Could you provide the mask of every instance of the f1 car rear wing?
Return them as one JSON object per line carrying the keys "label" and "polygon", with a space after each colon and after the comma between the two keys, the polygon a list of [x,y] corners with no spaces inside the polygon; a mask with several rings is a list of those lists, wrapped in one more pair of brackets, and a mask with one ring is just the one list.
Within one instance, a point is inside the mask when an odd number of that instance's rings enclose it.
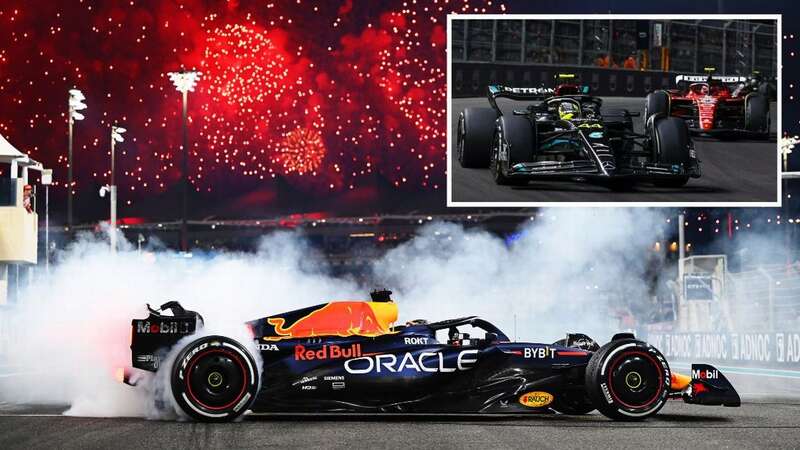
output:
{"label": "f1 car rear wing", "polygon": [[693,83],[698,82],[705,82],[710,79],[720,81],[727,84],[741,83],[747,82],[749,78],[744,76],[729,76],[713,75],[709,76],[703,75],[694,75],[682,74],[676,76],[675,80],[676,84],[683,82],[689,82]]}
{"label": "f1 car rear wing", "polygon": [[589,86],[576,86],[577,92],[567,95],[557,94],[558,88],[534,87],[535,88],[517,87],[512,87],[500,85],[488,85],[487,97],[492,108],[496,110],[499,115],[503,115],[496,102],[496,98],[507,98],[512,100],[525,101],[543,101],[556,96],[567,97],[578,99],[589,98]]}
{"label": "f1 car rear wing", "polygon": [[[160,365],[161,359],[169,348],[185,336],[194,334],[196,330],[203,325],[203,319],[201,315],[193,311],[184,309],[177,301],[169,301],[156,310],[148,305],[148,317],[144,319],[132,319],[131,324],[131,339],[132,367],[148,371],[156,371]],[[170,311],[173,315],[165,315],[164,311]]]}
{"label": "f1 car rear wing", "polygon": [[508,98],[513,100],[528,101],[532,101],[543,100],[555,95],[555,89],[542,87],[527,88],[523,87],[512,87],[500,85],[488,85],[487,96],[490,105],[500,114],[502,114],[496,103],[496,98]]}

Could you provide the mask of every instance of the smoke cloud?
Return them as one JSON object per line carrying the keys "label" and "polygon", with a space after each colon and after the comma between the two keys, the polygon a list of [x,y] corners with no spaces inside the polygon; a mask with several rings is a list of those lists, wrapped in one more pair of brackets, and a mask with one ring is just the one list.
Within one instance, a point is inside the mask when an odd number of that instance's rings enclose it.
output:
{"label": "smoke cloud", "polygon": [[63,252],[47,278],[42,277],[23,291],[21,302],[6,314],[12,340],[6,348],[5,361],[27,375],[0,380],[0,401],[23,403],[69,404],[68,414],[92,416],[137,416],[162,417],[152,411],[154,385],[139,390],[119,383],[112,377],[116,368],[130,365],[130,319],[146,317],[145,302],[156,306],[173,299],[205,316],[206,333],[224,333],[234,337],[242,335],[245,321],[335,299],[364,299],[371,288],[384,286],[392,290],[400,311],[399,323],[422,317],[432,321],[478,314],[501,327],[511,338],[549,343],[569,332],[585,332],[601,343],[620,328],[613,311],[630,303],[647,302],[646,261],[662,220],[656,213],[639,209],[566,209],[543,211],[520,228],[512,241],[487,232],[449,223],[433,223],[420,228],[417,237],[385,253],[374,262],[367,286],[351,278],[334,278],[321,261],[325,261],[299,233],[279,232],[265,236],[256,253],[226,253],[188,257],[160,249],[140,253],[123,241],[121,251],[111,255],[105,240],[85,235]]}

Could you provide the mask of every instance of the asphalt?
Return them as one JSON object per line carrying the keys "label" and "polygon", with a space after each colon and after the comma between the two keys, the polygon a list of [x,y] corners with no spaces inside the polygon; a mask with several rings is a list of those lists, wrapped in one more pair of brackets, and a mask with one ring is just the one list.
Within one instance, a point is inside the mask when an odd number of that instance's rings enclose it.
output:
{"label": "asphalt", "polygon": [[324,448],[328,449],[429,448],[477,449],[496,448],[714,448],[796,448],[800,439],[800,404],[777,402],[744,403],[740,408],[706,407],[687,405],[678,400],[669,402],[656,417],[637,423],[613,422],[596,413],[583,416],[546,415],[521,417],[446,416],[249,416],[239,423],[215,424],[152,421],[136,418],[90,418],[68,417],[59,414],[63,407],[17,406],[0,405],[0,448],[217,448]]}
{"label": "asphalt", "polygon": [[[460,166],[456,158],[451,158],[452,187],[451,202],[680,202],[684,204],[703,202],[777,202],[777,167],[778,159],[777,142],[774,137],[776,125],[776,107],[774,102],[771,106],[773,138],[766,140],[752,140],[724,141],[703,137],[695,137],[694,141],[703,173],[702,178],[690,180],[686,186],[679,188],[659,188],[645,184],[638,184],[632,191],[614,192],[604,187],[580,181],[533,181],[522,187],[497,186],[486,169],[465,169]],[[488,101],[484,98],[452,99],[451,132],[455,139],[459,112],[470,106],[488,107]],[[627,109],[633,112],[641,112],[645,103],[642,98],[604,98],[603,109]],[[499,98],[498,103],[503,113],[519,107],[521,103]],[[643,119],[634,117],[634,132],[643,133]]]}

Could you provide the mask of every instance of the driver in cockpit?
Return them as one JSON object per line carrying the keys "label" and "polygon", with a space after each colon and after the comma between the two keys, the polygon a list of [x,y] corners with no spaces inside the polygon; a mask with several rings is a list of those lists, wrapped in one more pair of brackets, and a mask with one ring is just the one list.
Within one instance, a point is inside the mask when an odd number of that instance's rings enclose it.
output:
{"label": "driver in cockpit", "polygon": [[571,102],[564,101],[558,105],[558,112],[560,120],[571,120],[579,117],[579,110],[578,106]]}

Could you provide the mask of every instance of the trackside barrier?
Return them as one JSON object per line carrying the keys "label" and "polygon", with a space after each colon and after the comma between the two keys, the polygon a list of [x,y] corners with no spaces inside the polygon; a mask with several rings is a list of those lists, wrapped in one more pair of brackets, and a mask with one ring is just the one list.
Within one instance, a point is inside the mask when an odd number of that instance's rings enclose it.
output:
{"label": "trackside barrier", "polygon": [[560,66],[536,64],[506,64],[471,62],[453,62],[452,67],[452,97],[482,97],[486,95],[487,86],[491,84],[499,84],[524,87],[552,86],[556,73],[573,73],[579,76],[581,84],[590,86],[593,95],[603,96],[643,97],[654,89],[668,88],[672,86],[677,73],[667,72],[596,68],[581,66]]}
{"label": "trackside barrier", "polygon": [[800,370],[800,332],[729,333],[684,333],[650,332],[645,340],[660,350],[668,360],[672,361],[717,363],[721,365],[746,366]]}

